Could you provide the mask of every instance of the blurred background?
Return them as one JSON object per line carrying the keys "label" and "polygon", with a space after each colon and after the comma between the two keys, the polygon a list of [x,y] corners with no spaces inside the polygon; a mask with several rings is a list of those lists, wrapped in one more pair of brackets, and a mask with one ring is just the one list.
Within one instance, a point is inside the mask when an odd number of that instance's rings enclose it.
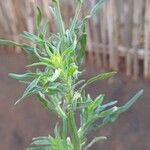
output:
{"label": "blurred background", "polygon": [[[89,21],[87,30],[88,32],[88,40],[86,56],[83,66],[85,69],[84,77],[87,78],[97,73],[110,70],[114,70],[118,71],[118,75],[113,79],[103,82],[98,82],[91,87],[85,89],[94,97],[100,93],[106,93],[106,98],[105,102],[112,100],[117,100],[120,105],[124,103],[142,87],[145,91],[145,92],[140,101],[139,101],[127,112],[120,117],[117,122],[110,126],[96,132],[89,136],[89,138],[100,135],[108,137],[108,140],[95,145],[92,150],[146,150],[150,150],[150,103],[149,98],[150,94],[150,0],[108,0],[98,14]],[[20,50],[13,47],[0,46],[0,148],[4,150],[23,150],[30,144],[32,137],[43,135],[51,134],[54,125],[56,121],[56,117],[45,111],[39,103],[35,99],[35,97],[31,97],[19,106],[14,106],[14,101],[20,97],[25,87],[14,80],[8,77],[8,72],[23,73],[26,69],[25,65],[29,64],[30,60],[30,57]],[[51,0],[0,0],[0,38],[20,41],[18,36],[20,32],[26,31],[35,32],[35,6],[38,5],[42,8],[43,14],[48,20],[49,30],[53,32],[57,31],[55,24],[48,7],[51,3]],[[75,1],[65,0],[61,0],[61,6],[66,27],[68,26],[70,18],[74,15]],[[98,0],[86,0],[81,17],[85,16]]]}

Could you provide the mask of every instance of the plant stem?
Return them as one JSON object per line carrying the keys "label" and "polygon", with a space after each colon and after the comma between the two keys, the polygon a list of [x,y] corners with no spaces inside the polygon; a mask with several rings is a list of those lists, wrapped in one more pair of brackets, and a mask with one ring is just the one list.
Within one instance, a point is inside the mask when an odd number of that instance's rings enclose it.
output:
{"label": "plant stem", "polygon": [[81,145],[80,138],[78,132],[77,124],[76,123],[74,111],[72,107],[73,99],[73,94],[74,92],[72,87],[69,83],[68,85],[69,81],[69,79],[68,77],[66,81],[68,86],[68,90],[69,92],[67,93],[66,100],[67,104],[68,102],[67,115],[67,122],[70,132],[71,139],[75,150],[81,150]]}
{"label": "plant stem", "polygon": [[72,78],[70,82],[70,79],[67,74],[66,67],[65,69],[63,65],[62,68],[64,76],[63,81],[67,86],[67,92],[65,98],[66,104],[67,108],[66,106],[66,111],[67,119],[63,120],[63,134],[66,135],[68,133],[67,128],[68,127],[70,132],[69,134],[71,138],[74,149],[75,150],[81,150],[81,143],[80,138],[78,132],[77,124],[76,123],[74,111],[72,107],[73,102],[74,92],[72,84],[73,83]]}
{"label": "plant stem", "polygon": [[66,139],[67,137],[67,119],[66,118],[62,120],[63,126],[63,138]]}
{"label": "plant stem", "polygon": [[70,128],[71,134],[70,132],[73,142],[72,140],[74,147],[74,149],[77,150],[81,150],[81,144],[80,139],[78,134],[78,130],[76,124],[75,117],[74,119],[74,114],[72,110],[69,110],[68,115],[68,124]]}

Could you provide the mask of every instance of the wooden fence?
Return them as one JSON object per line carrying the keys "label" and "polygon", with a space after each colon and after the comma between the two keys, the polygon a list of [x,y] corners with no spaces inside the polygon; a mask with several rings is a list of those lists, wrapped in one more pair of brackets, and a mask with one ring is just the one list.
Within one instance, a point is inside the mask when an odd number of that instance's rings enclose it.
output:
{"label": "wooden fence", "polygon": [[[108,0],[101,11],[94,17],[89,21],[88,26],[88,42],[87,51],[88,57],[90,61],[96,63],[99,67],[104,68],[108,68],[118,70],[125,70],[127,75],[132,76],[136,79],[140,76],[146,78],[150,78],[150,0]],[[35,2],[42,7],[45,16],[50,20],[49,23],[50,25],[49,30],[56,31],[52,16],[49,12],[48,6],[50,5],[51,1],[49,0],[13,0],[0,0],[0,37],[5,38],[9,38],[13,39],[18,40],[17,35],[24,30],[27,30],[34,33],[34,16]],[[70,19],[74,14],[75,1],[67,0],[62,0],[62,6],[63,16],[67,27]],[[92,7],[98,0],[85,0],[87,1],[82,12],[82,16],[86,15]]]}

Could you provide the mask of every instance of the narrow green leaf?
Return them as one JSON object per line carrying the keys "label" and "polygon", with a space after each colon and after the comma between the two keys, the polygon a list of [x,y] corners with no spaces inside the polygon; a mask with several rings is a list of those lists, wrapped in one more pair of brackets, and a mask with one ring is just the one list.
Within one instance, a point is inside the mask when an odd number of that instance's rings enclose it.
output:
{"label": "narrow green leaf", "polygon": [[75,26],[76,28],[77,23],[81,10],[83,4],[83,0],[78,1],[80,0],[78,0],[77,5],[75,12],[74,18],[73,19],[71,23],[70,30],[70,32],[74,32]]}
{"label": "narrow green leaf", "polygon": [[43,94],[40,92],[38,92],[37,96],[39,101],[42,103],[43,107],[44,107],[49,111],[54,113],[57,114],[57,112],[56,112],[54,104],[50,101],[45,98],[44,94]]}
{"label": "narrow green leaf", "polygon": [[92,9],[89,15],[87,15],[84,19],[80,21],[80,23],[77,28],[79,29],[83,27],[83,25],[84,27],[86,23],[87,25],[88,20],[94,16],[94,14],[95,16],[98,11],[99,9],[100,11],[105,1],[108,1],[106,0],[99,0],[99,2],[97,2],[97,3]]}
{"label": "narrow green leaf", "polygon": [[61,70],[62,69],[56,69],[53,75],[50,80],[52,82],[54,82],[56,80],[58,80],[56,79],[60,76]]}
{"label": "narrow green leaf", "polygon": [[15,79],[20,81],[24,81],[31,78],[35,77],[37,74],[33,73],[17,74],[11,73],[9,73],[9,77],[10,76]]}
{"label": "narrow green leaf", "polygon": [[26,148],[25,150],[45,150],[45,147],[28,147],[30,148]]}
{"label": "narrow green leaf", "polygon": [[31,91],[35,86],[36,88],[38,81],[39,83],[40,78],[37,78],[33,80],[29,85],[24,92],[23,96],[26,95],[27,95],[27,93]]}
{"label": "narrow green leaf", "polygon": [[101,105],[104,99],[105,95],[103,94],[101,94],[95,98],[95,101],[99,100],[97,101],[99,101],[99,105]]}
{"label": "narrow green leaf", "polygon": [[36,137],[32,138],[33,141],[38,140],[44,140],[50,137],[44,136],[39,136],[41,137]]}
{"label": "narrow green leaf", "polygon": [[115,105],[118,101],[113,101],[106,104],[102,105],[101,105],[98,107],[97,108],[95,112],[98,113],[102,111],[111,106]]}
{"label": "narrow green leaf", "polygon": [[23,49],[25,51],[30,54],[34,54],[34,47],[24,44],[21,44],[19,47]]}
{"label": "narrow green leaf", "polygon": [[51,52],[49,47],[48,46],[46,42],[44,45],[47,53],[51,59],[52,56],[52,52]]}
{"label": "narrow green leaf", "polygon": [[50,146],[50,141],[47,137],[47,139],[35,140],[31,143],[31,145],[42,146]]}
{"label": "narrow green leaf", "polygon": [[80,80],[74,84],[73,87],[74,88],[78,87],[80,85],[85,83],[85,80]]}
{"label": "narrow green leaf", "polygon": [[38,52],[35,44],[34,47],[34,52],[37,58],[42,62],[46,63],[51,64],[51,60],[50,59],[46,57],[42,57]]}
{"label": "narrow green leaf", "polygon": [[29,32],[24,31],[24,32],[20,34],[21,37],[27,40],[34,42],[41,42],[41,39],[37,36],[36,35]]}
{"label": "narrow green leaf", "polygon": [[53,0],[53,8],[50,7],[51,10],[53,14],[56,21],[56,25],[58,26],[58,29],[62,39],[64,39],[65,31],[64,23],[63,20],[60,9],[60,5],[58,0]]}
{"label": "narrow green leaf", "polygon": [[84,149],[84,150],[88,150],[90,148],[96,143],[100,141],[105,140],[108,138],[104,136],[99,136],[101,137],[95,137]]}
{"label": "narrow green leaf", "polygon": [[101,118],[103,118],[112,114],[118,110],[118,107],[115,106],[107,110],[101,112],[99,116]]}
{"label": "narrow green leaf", "polygon": [[54,129],[54,133],[56,138],[59,138],[60,136],[60,128],[58,124],[58,122],[57,122]]}
{"label": "narrow green leaf", "polygon": [[103,119],[103,123],[97,126],[97,130],[99,128],[101,128],[111,123],[114,123],[119,116],[120,114],[119,115],[118,111],[114,111],[114,112],[109,113],[111,114],[105,115],[107,116]]}
{"label": "narrow green leaf", "polygon": [[56,106],[55,104],[56,110],[57,112],[62,119],[66,119],[67,117],[65,113],[62,109],[58,103]]}
{"label": "narrow green leaf", "polygon": [[37,7],[37,9],[36,22],[37,30],[39,30],[41,23],[42,19],[42,15],[41,11],[39,7]]}
{"label": "narrow green leaf", "polygon": [[120,109],[118,110],[119,112],[120,113],[124,112],[130,108],[138,99],[139,101],[139,97],[141,97],[143,95],[144,91],[142,88],[137,94],[134,94],[136,95],[132,97],[124,106],[118,108]]}
{"label": "narrow green leaf", "polygon": [[85,32],[84,35],[83,33],[79,39],[80,45],[79,51],[78,49],[78,53],[77,60],[79,66],[82,62],[83,58],[85,54],[86,47],[87,41],[87,35]]}
{"label": "narrow green leaf", "polygon": [[84,102],[78,102],[77,104],[77,108],[75,109],[82,109],[86,108],[93,103],[91,102],[93,101],[88,101]]}
{"label": "narrow green leaf", "polygon": [[33,54],[34,52],[34,48],[31,46],[25,44],[21,44],[13,41],[0,39],[0,45],[7,45],[19,47],[26,51],[28,53]]}
{"label": "narrow green leaf", "polygon": [[96,81],[100,80],[103,81],[101,80],[106,80],[114,76],[117,72],[109,72],[107,73],[101,73],[98,75],[88,80],[87,81],[80,89],[82,92],[83,88],[84,88],[88,85]]}
{"label": "narrow green leaf", "polygon": [[41,66],[46,66],[52,68],[54,67],[50,64],[45,62],[36,62],[38,63],[34,63],[26,66],[28,67]]}
{"label": "narrow green leaf", "polygon": [[30,91],[25,95],[24,95],[19,99],[15,102],[15,106],[16,105],[26,98],[34,94],[36,94],[41,90],[43,89],[40,88],[36,88]]}
{"label": "narrow green leaf", "polygon": [[72,47],[71,45],[70,47],[69,47],[63,51],[61,55],[63,59],[72,57],[75,53],[75,51]]}
{"label": "narrow green leaf", "polygon": [[0,39],[0,45],[7,45],[16,46],[20,46],[20,44],[16,42],[8,40]]}
{"label": "narrow green leaf", "polygon": [[109,78],[114,76],[116,73],[117,72],[109,72],[107,73],[102,73],[88,80],[86,83],[88,85],[96,81],[101,80],[105,80],[109,79]]}
{"label": "narrow green leaf", "polygon": [[97,107],[100,106],[104,98],[104,95],[100,95],[100,96],[96,98],[88,108],[89,114],[92,114]]}
{"label": "narrow green leaf", "polygon": [[99,10],[103,7],[102,6],[106,0],[99,0],[99,1],[92,9],[90,14],[92,15],[90,16],[94,16],[98,11]]}
{"label": "narrow green leaf", "polygon": [[17,105],[20,101],[21,103],[22,98],[23,100],[24,98],[36,93],[38,90],[39,89],[34,89],[37,85],[38,81],[39,83],[40,78],[41,77],[34,79],[28,86],[24,92],[22,97],[18,100],[16,101],[15,105]]}

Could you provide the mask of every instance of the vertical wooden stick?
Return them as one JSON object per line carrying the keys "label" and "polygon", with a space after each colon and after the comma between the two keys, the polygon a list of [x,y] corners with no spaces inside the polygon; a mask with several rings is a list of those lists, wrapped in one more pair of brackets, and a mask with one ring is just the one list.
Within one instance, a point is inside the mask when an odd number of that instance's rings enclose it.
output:
{"label": "vertical wooden stick", "polygon": [[144,75],[146,79],[150,77],[150,60],[149,56],[150,48],[150,11],[149,7],[150,5],[150,1],[148,0],[146,0],[145,7],[145,43],[144,47],[145,49],[144,64]]}
{"label": "vertical wooden stick", "polygon": [[[133,11],[134,11],[133,16],[133,29],[132,27],[133,33],[132,31],[133,35],[132,44],[134,50],[137,51],[140,46],[140,41],[142,29],[142,17],[144,2],[143,0],[134,0]],[[138,78],[139,72],[138,56],[137,53],[135,53],[133,54],[134,58],[133,71],[133,78],[136,79]],[[138,8],[140,9],[137,9]]]}

